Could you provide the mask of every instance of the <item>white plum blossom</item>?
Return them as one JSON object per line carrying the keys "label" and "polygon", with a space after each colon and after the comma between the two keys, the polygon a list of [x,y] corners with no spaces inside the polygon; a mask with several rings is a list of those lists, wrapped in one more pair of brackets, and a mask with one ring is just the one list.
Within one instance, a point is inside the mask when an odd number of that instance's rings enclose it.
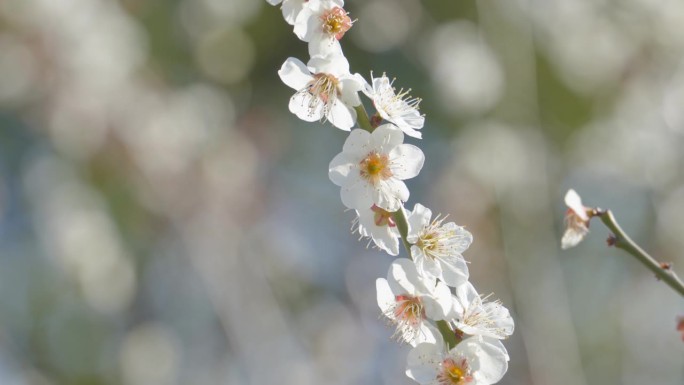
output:
{"label": "white plum blossom", "polygon": [[372,100],[377,112],[381,118],[392,123],[402,130],[405,134],[417,138],[422,138],[421,132],[417,131],[423,127],[425,118],[419,112],[419,104],[421,100],[416,98],[411,98],[408,94],[410,90],[405,91],[402,89],[397,92],[393,86],[393,82],[384,73],[381,77],[375,78],[371,75],[371,84],[364,81],[365,84],[363,92]]}
{"label": "white plum blossom", "polygon": [[414,264],[407,258],[398,258],[391,265],[388,273],[387,280],[380,278],[376,280],[377,298],[378,304],[382,312],[396,327],[395,337],[413,346],[425,342],[435,343],[439,337],[441,341],[441,333],[427,320],[443,320],[452,307],[452,300],[449,288],[441,282],[436,282],[425,277],[418,275]]}
{"label": "white plum blossom", "polygon": [[266,0],[272,5],[276,5],[282,3],[281,8],[283,16],[286,22],[291,25],[294,25],[296,19],[299,14],[304,8],[308,1],[309,0]]}
{"label": "white plum blossom", "polygon": [[587,213],[587,209],[582,203],[580,196],[572,189],[569,189],[565,196],[565,203],[568,208],[564,219],[566,228],[561,240],[561,249],[567,249],[573,247],[580,243],[589,232],[589,221],[590,219]]}
{"label": "white plum blossom", "polygon": [[312,57],[318,55],[324,55],[331,52],[341,52],[341,47],[339,41],[351,27],[353,23],[347,12],[343,9],[344,4],[344,0],[310,0],[297,17],[294,24],[294,33],[302,40],[309,43],[309,53]]}
{"label": "white plum blossom", "polygon": [[450,315],[451,323],[459,333],[470,335],[480,335],[500,339],[505,339],[513,333],[514,327],[514,322],[510,315],[508,310],[498,301],[489,302],[484,298],[479,295],[473,285],[469,281],[455,288],[456,295],[453,298],[453,309]]}
{"label": "white plum blossom", "polygon": [[446,218],[436,217],[431,223],[432,211],[421,204],[416,204],[413,211],[409,213],[407,219],[409,226],[407,241],[412,244],[411,253],[420,274],[438,278],[450,286],[457,286],[467,281],[469,274],[467,265],[461,253],[467,249],[472,242],[472,234],[453,222],[443,223]]}
{"label": "white plum blossom", "polygon": [[465,339],[447,352],[441,340],[434,344],[428,343],[419,344],[408,353],[406,375],[422,385],[487,385],[496,383],[502,378],[508,368],[509,357],[503,344],[498,340],[485,337],[476,336]]}
{"label": "white plum blossom", "polygon": [[394,257],[399,254],[399,243],[400,233],[394,220],[391,213],[373,204],[372,208],[356,210],[357,215],[356,224],[359,234],[364,237],[371,237],[376,246]]}
{"label": "white plum blossom", "polygon": [[353,129],[344,144],[343,149],[329,164],[329,176],[333,183],[341,187],[341,198],[344,205],[349,208],[359,210],[365,209],[374,205],[391,212],[398,211],[409,197],[409,191],[403,180],[415,177],[421,171],[424,161],[424,154],[418,147],[408,144],[403,144],[404,135],[401,131],[391,125],[387,124],[377,128],[371,133],[361,129]]}
{"label": "white plum blossom", "polygon": [[356,113],[353,108],[361,104],[358,93],[363,86],[356,76],[352,76],[349,72],[349,64],[344,56],[335,54],[324,56],[318,56],[311,59],[306,67],[300,60],[293,58],[288,58],[278,72],[282,81],[287,85],[297,91],[291,98],[289,104],[290,111],[303,120],[311,122],[326,119],[340,129],[349,131],[356,121]]}

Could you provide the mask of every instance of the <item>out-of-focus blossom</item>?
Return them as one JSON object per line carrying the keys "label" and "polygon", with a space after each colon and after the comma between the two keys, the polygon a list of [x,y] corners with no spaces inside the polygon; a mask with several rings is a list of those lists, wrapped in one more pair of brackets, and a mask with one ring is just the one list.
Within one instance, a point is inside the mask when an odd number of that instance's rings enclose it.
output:
{"label": "out-of-focus blossom", "polygon": [[684,316],[681,316],[679,317],[678,318],[677,326],[676,330],[680,332],[682,340],[684,341]]}
{"label": "out-of-focus blossom", "polygon": [[299,15],[304,8],[308,0],[266,0],[272,5],[276,5],[282,3],[281,8],[285,21],[290,25],[294,25],[298,15]]}
{"label": "out-of-focus blossom", "polygon": [[513,333],[514,327],[514,322],[508,310],[498,301],[487,302],[479,295],[474,287],[469,281],[455,288],[455,294],[453,304],[453,311],[449,318],[453,317],[452,324],[461,332],[470,335],[481,335],[499,339],[505,339]]}
{"label": "out-of-focus blossom", "polygon": [[446,315],[450,310],[452,300],[449,288],[444,284],[419,275],[411,260],[404,258],[399,258],[394,261],[390,267],[386,280],[378,277],[376,284],[378,305],[383,313],[396,327],[395,337],[414,346],[424,342],[436,343],[436,339],[441,339],[439,332],[427,319],[438,320],[444,319]]}
{"label": "out-of-focus blossom", "polygon": [[294,24],[294,33],[302,40],[309,43],[309,53],[312,57],[318,55],[326,55],[332,52],[341,53],[341,48],[339,41],[351,27],[353,23],[347,12],[342,8],[344,4],[344,0],[310,0],[298,15]]}
{"label": "out-of-focus blossom", "polygon": [[496,383],[501,379],[507,370],[509,357],[503,345],[499,340],[485,337],[471,337],[466,339],[447,352],[441,343],[434,344],[424,343],[417,346],[409,352],[406,374],[419,383],[425,385],[487,385]]}
{"label": "out-of-focus blossom", "polygon": [[363,91],[372,101],[379,115],[384,119],[392,123],[402,130],[407,135],[417,138],[421,138],[422,134],[418,130],[424,126],[425,117],[419,113],[418,107],[421,100],[417,98],[411,98],[408,94],[410,90],[405,91],[402,89],[397,94],[392,82],[384,73],[381,77],[375,78],[371,76],[371,85],[364,81],[365,85]]}
{"label": "out-of-focus blossom", "polygon": [[375,205],[387,211],[398,211],[409,197],[409,191],[404,181],[418,175],[424,163],[424,154],[418,147],[408,144],[403,144],[404,135],[401,131],[391,125],[387,124],[379,127],[371,133],[361,129],[353,130],[345,142],[343,149],[329,164],[329,178],[337,185],[341,187],[341,198],[344,205],[352,209],[364,209]]}
{"label": "out-of-focus blossom", "polygon": [[326,119],[338,128],[349,131],[356,121],[356,113],[352,107],[357,106],[361,103],[357,93],[364,87],[358,78],[349,74],[349,63],[344,56],[337,54],[333,54],[321,57],[315,57],[310,60],[307,67],[300,60],[293,58],[288,58],[278,72],[283,83],[298,91],[291,98],[289,104],[289,110],[303,120],[310,122]]}
{"label": "out-of-focus blossom", "polygon": [[357,214],[357,224],[359,234],[364,237],[371,237],[376,246],[382,250],[393,256],[398,255],[399,249],[399,242],[400,234],[391,213],[375,205],[367,209],[356,210]]}
{"label": "out-of-focus blossom", "polygon": [[567,249],[573,247],[580,243],[589,232],[589,222],[590,218],[587,214],[587,209],[582,203],[580,196],[571,188],[566,194],[565,199],[565,204],[567,205],[568,209],[565,216],[565,221],[566,229],[561,240],[561,249]]}
{"label": "out-of-focus blossom", "polygon": [[445,218],[436,217],[431,223],[432,211],[421,204],[416,204],[413,211],[408,215],[407,219],[409,226],[409,231],[407,237],[408,242],[412,243],[411,253],[420,274],[424,274],[431,277],[438,278],[450,286],[457,286],[467,281],[469,274],[467,265],[461,253],[467,249],[472,242],[472,235],[462,227],[458,226],[453,222],[443,224]]}

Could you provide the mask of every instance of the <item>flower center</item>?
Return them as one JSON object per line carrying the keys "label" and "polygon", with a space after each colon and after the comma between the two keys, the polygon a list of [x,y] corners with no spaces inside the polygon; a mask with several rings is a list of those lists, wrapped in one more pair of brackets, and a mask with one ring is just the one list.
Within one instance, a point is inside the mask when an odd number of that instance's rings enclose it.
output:
{"label": "flower center", "polygon": [[316,96],[312,100],[320,99],[324,103],[327,105],[336,99],[338,93],[339,80],[333,75],[322,73],[318,73],[313,75],[314,79],[307,84],[307,90],[311,95]]}
{"label": "flower center", "polygon": [[441,371],[437,376],[438,383],[441,385],[462,385],[471,382],[473,378],[469,375],[469,371],[465,359],[458,363],[452,358],[446,358],[441,365]]}
{"label": "flower center", "polygon": [[422,250],[425,255],[433,259],[440,259],[450,255],[459,254],[461,250],[458,250],[458,242],[456,241],[457,233],[450,227],[446,225],[442,227],[442,223],[447,218],[438,216],[420,232],[416,245]]}
{"label": "flower center", "polygon": [[334,37],[335,39],[340,40],[351,27],[353,23],[345,10],[339,7],[335,7],[325,12],[320,16],[322,23],[322,27],[324,32]]}
{"label": "flower center", "polygon": [[397,295],[395,298],[396,302],[396,306],[394,309],[394,315],[396,319],[405,322],[412,324],[418,324],[425,316],[423,306],[420,298],[407,295]]}
{"label": "flower center", "polygon": [[385,180],[391,177],[392,173],[389,167],[389,157],[385,154],[380,154],[374,151],[365,156],[367,157],[360,162],[360,175],[369,182],[375,185],[380,181]]}
{"label": "flower center", "polygon": [[431,251],[435,250],[438,244],[439,240],[438,235],[434,232],[428,232],[421,235],[417,243],[417,246],[422,249],[424,253],[428,254],[427,251]]}
{"label": "flower center", "polygon": [[391,323],[396,325],[396,329],[392,336],[399,341],[412,341],[419,337],[421,330],[421,323],[426,317],[423,304],[420,298],[407,295],[395,295],[395,304],[385,311],[384,315],[391,321]]}
{"label": "flower center", "polygon": [[370,208],[374,213],[374,223],[378,226],[383,226],[396,227],[396,223],[395,223],[391,213],[375,205]]}

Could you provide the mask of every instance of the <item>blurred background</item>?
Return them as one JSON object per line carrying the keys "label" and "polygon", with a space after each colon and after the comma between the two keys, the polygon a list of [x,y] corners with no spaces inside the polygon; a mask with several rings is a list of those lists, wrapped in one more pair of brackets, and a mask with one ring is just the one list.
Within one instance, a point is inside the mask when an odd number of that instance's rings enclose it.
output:
{"label": "blurred background", "polygon": [[[408,347],[394,343],[375,303],[375,279],[386,276],[392,258],[370,247],[349,231],[354,214],[343,209],[337,188],[327,179],[327,163],[339,152],[347,134],[327,124],[301,122],[286,108],[293,91],[279,81],[277,70],[289,55],[308,61],[306,46],[293,35],[278,9],[260,0],[1,0],[0,5],[0,385],[101,384],[412,384],[403,374]],[[517,332],[505,342],[511,357],[510,370],[500,384],[684,384],[684,344],[675,329],[676,315],[684,315],[684,301],[630,257],[604,245],[608,232],[596,222],[588,239],[571,251],[559,251],[565,191],[575,187],[587,204],[612,209],[625,229],[644,247],[684,276],[684,2],[677,0],[486,0],[348,0],[346,8],[357,21],[342,42],[353,72],[387,74],[418,98],[427,118],[422,141],[406,138],[423,149],[427,159],[422,173],[410,182],[410,207],[419,202],[467,227],[476,239],[465,255],[471,263],[471,279],[481,293],[493,293],[513,312]]]}

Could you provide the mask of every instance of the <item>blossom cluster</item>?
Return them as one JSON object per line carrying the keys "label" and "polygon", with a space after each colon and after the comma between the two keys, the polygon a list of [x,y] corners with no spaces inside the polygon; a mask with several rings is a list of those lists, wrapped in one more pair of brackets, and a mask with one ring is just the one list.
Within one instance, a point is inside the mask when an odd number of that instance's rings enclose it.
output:
{"label": "blossom cluster", "polygon": [[[499,302],[480,295],[469,281],[468,265],[462,254],[473,243],[470,232],[438,215],[434,218],[430,209],[416,202],[412,211],[404,207],[410,196],[405,180],[417,177],[426,159],[420,148],[404,142],[405,135],[421,140],[424,120],[418,109],[420,101],[409,96],[407,91],[395,89],[388,76],[371,77],[369,82],[359,74],[352,74],[339,42],[354,23],[341,0],[267,0],[273,5],[280,4],[284,16],[298,38],[308,43],[309,60],[306,64],[295,58],[288,58],[278,72],[282,81],[296,91],[289,101],[289,110],[303,121],[329,121],[334,126],[349,133],[341,152],[329,163],[329,178],[339,187],[342,204],[356,213],[356,231],[379,249],[398,257],[401,242],[406,248],[410,258],[398,258],[391,264],[386,278],[378,278],[376,282],[378,307],[395,329],[394,338],[413,347],[408,356],[406,375],[421,384],[494,384],[502,378],[508,367],[509,356],[501,340],[513,334],[514,324],[508,310]],[[361,94],[371,100],[376,112],[370,119],[361,101]]]}

